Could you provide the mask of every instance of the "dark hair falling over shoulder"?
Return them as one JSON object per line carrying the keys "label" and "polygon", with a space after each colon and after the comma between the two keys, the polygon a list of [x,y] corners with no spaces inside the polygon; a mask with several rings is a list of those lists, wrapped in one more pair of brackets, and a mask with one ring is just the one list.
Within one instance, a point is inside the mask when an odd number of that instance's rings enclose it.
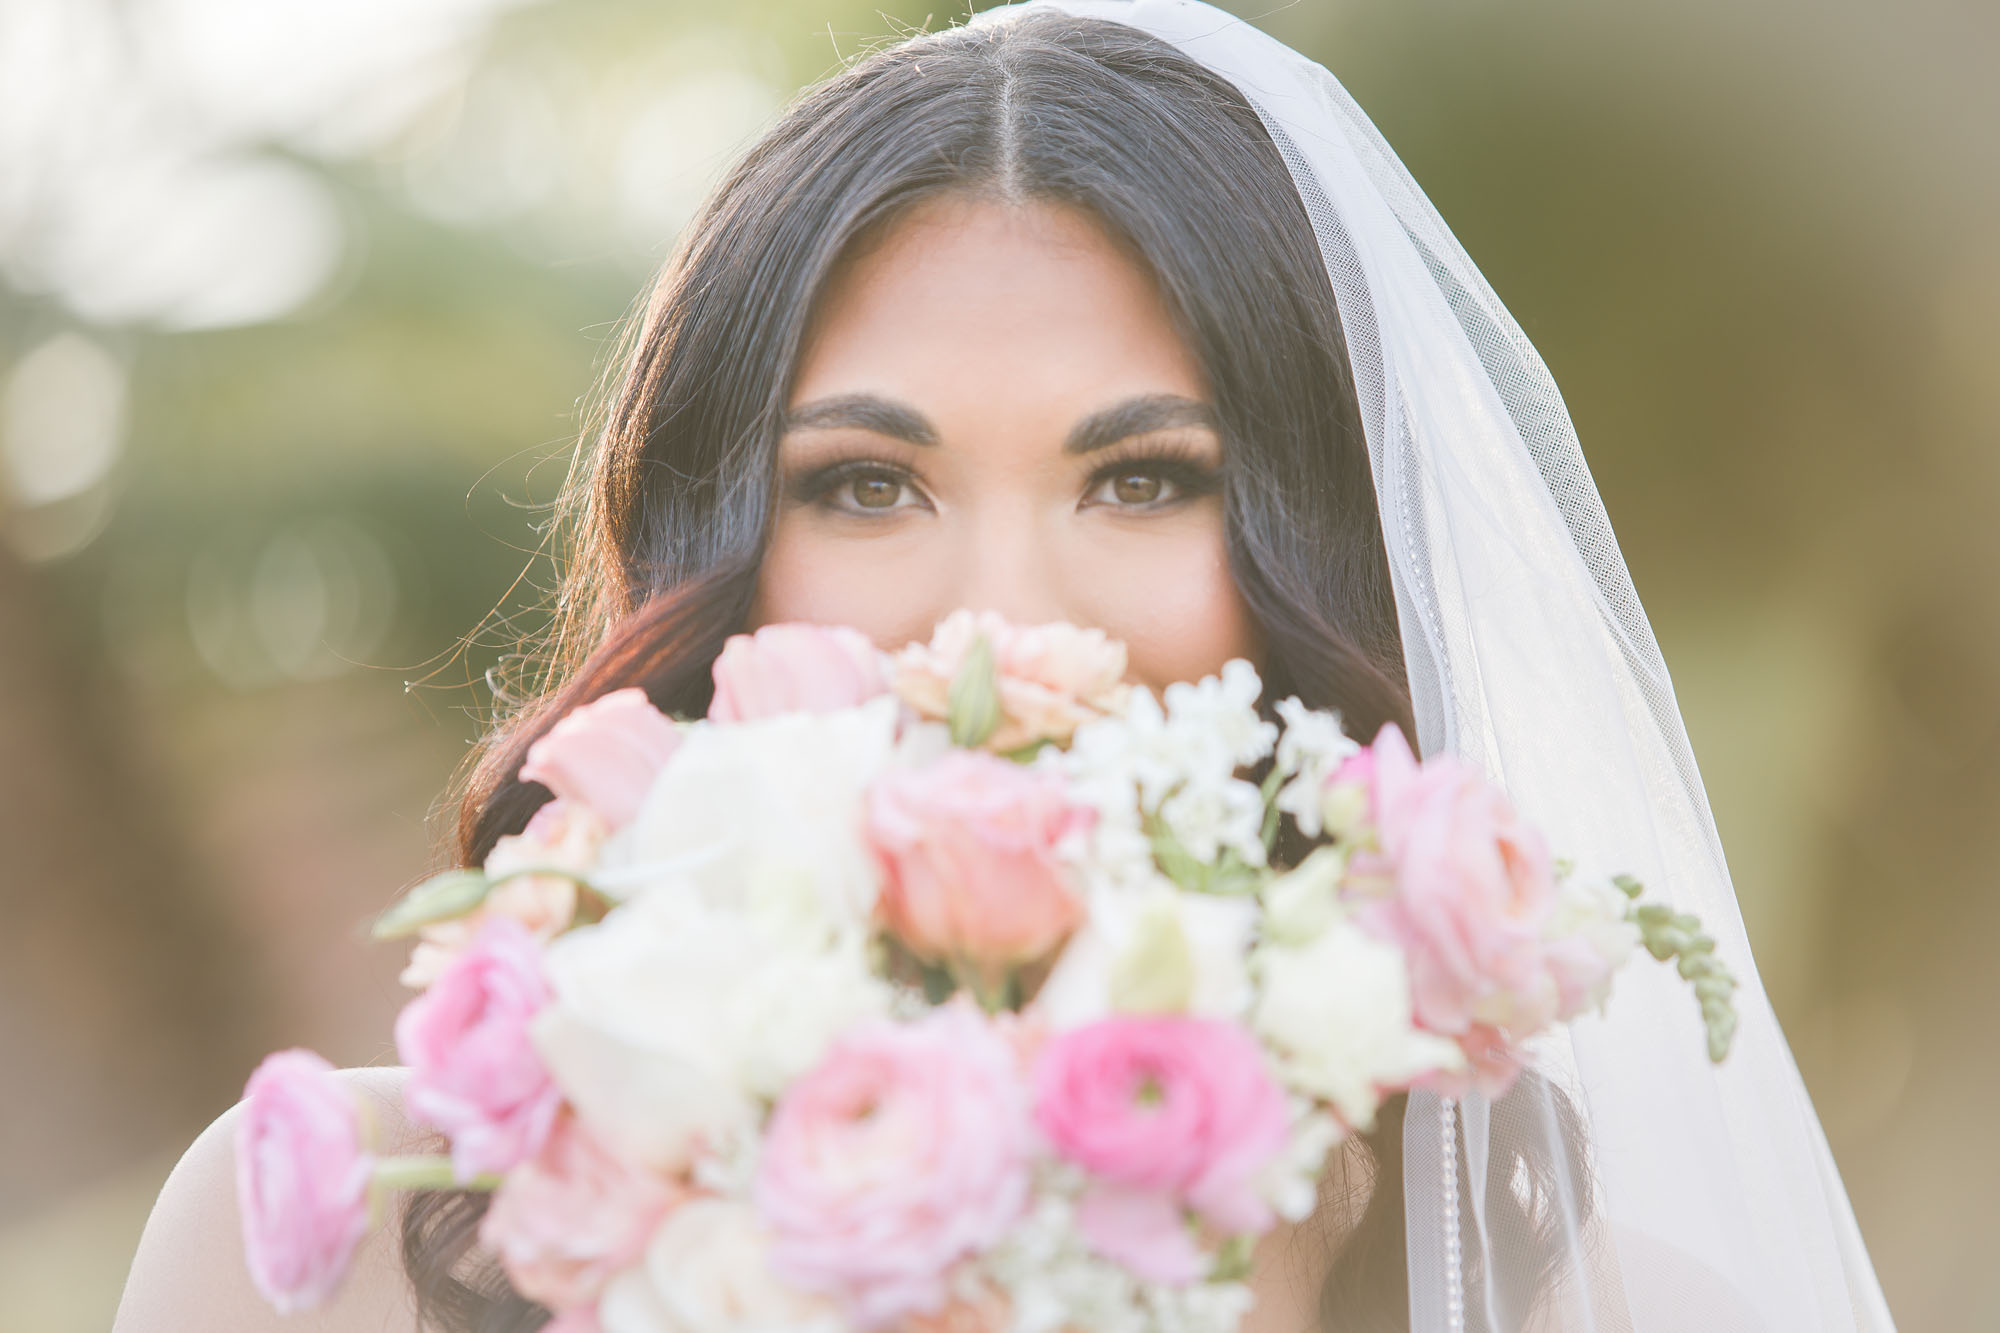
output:
{"label": "dark hair falling over shoulder", "polygon": [[[1120,24],[1046,12],[1004,24],[929,33],[877,52],[807,92],[734,166],[690,226],[634,321],[597,427],[581,448],[557,508],[566,543],[545,687],[484,740],[465,779],[454,850],[461,864],[479,864],[501,836],[519,831],[549,792],[518,777],[528,747],[569,708],[619,688],[640,687],[664,711],[693,715],[706,710],[712,659],[749,613],[774,502],[778,426],[818,295],[841,260],[919,201],[955,190],[1008,201],[1049,201],[1085,210],[1149,270],[1207,378],[1225,440],[1224,498],[1232,574],[1262,634],[1269,691],[1337,710],[1364,741],[1389,720],[1414,731],[1372,478],[1337,307],[1312,227],[1283,159],[1253,108],[1226,82],[1162,41]],[[535,1328],[547,1315],[515,1294],[475,1247],[482,1195],[420,1196],[405,1213],[404,1254],[425,1321],[440,1330]],[[1326,1289],[1331,1329],[1408,1327],[1397,1116],[1374,1133],[1376,1187],[1358,1225],[1334,1256]]]}

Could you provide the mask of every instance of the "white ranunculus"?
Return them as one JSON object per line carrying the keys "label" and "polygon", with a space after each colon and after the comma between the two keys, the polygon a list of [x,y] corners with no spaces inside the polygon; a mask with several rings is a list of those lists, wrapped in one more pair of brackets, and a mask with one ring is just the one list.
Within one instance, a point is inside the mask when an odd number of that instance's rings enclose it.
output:
{"label": "white ranunculus", "polygon": [[1088,920],[1068,944],[1034,1000],[1033,1011],[1059,1030],[1100,1020],[1113,1012],[1113,978],[1131,950],[1144,945],[1149,916],[1163,913],[1171,917],[1186,944],[1193,975],[1186,1012],[1203,1017],[1239,1019],[1248,1011],[1252,993],[1246,960],[1258,913],[1254,899],[1184,893],[1156,874],[1144,888],[1097,894],[1090,900]]}
{"label": "white ranunculus", "polygon": [[840,1333],[841,1322],[828,1303],[781,1285],[770,1268],[768,1238],[754,1211],[744,1202],[700,1197],[669,1213],[652,1236],[641,1263],[612,1280],[599,1305],[599,1319],[606,1333]]}
{"label": "white ranunculus", "polygon": [[784,928],[756,915],[708,905],[691,889],[661,887],[615,909],[601,922],[566,933],[547,947],[544,968],[556,998],[536,1019],[532,1039],[554,1078],[585,1119],[610,1142],[647,1162],[671,1168],[684,1162],[697,1135],[714,1145],[751,1120],[755,1097],[769,1098],[819,1061],[832,1037],[855,1021],[887,1011],[889,990],[868,968],[865,937],[857,932],[829,938]]}
{"label": "white ranunculus", "polygon": [[1310,853],[1300,865],[1267,882],[1260,891],[1265,905],[1263,932],[1265,939],[1291,945],[1302,945],[1309,942],[1341,916],[1340,887],[1346,871],[1347,853],[1342,847],[1322,846]]}
{"label": "white ranunculus", "polygon": [[649,791],[620,850],[630,872],[656,863],[674,867],[661,883],[691,884],[708,903],[746,910],[785,930],[836,934],[865,929],[879,890],[879,873],[862,837],[867,786],[894,759],[898,703],[886,695],[857,707],[824,714],[794,713],[732,724],[697,724]]}
{"label": "white ranunculus", "polygon": [[1401,952],[1343,919],[1333,922],[1305,946],[1268,945],[1258,950],[1254,961],[1261,985],[1252,1017],[1253,1027],[1279,1051],[1284,1077],[1297,1089],[1328,1100],[1351,1127],[1369,1129],[1384,1088],[1401,1086],[1426,1073],[1464,1068],[1465,1058],[1454,1042],[1416,1029],[1412,1018],[1410,978]]}

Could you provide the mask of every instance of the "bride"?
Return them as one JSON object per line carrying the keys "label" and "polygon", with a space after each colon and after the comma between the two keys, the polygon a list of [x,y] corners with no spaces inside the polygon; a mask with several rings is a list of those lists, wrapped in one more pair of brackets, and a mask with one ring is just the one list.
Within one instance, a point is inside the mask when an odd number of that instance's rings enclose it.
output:
{"label": "bride", "polygon": [[[488,738],[460,809],[458,855],[474,865],[548,795],[517,775],[528,744],[570,705],[634,684],[669,712],[702,712],[712,660],[729,633],[784,619],[849,623],[896,647],[959,605],[1101,627],[1130,645],[1133,677],[1156,687],[1250,658],[1273,693],[1339,709],[1358,738],[1396,720],[1430,752],[1452,750],[1489,769],[1557,844],[1592,862],[1636,867],[1663,898],[1703,916],[1744,984],[1737,1049],[1719,1070],[1702,1059],[1696,1015],[1670,976],[1629,978],[1608,1008],[1538,1051],[1536,1070],[1498,1102],[1410,1094],[1335,1160],[1309,1222],[1266,1238],[1255,1258],[1253,1332],[1890,1329],[1892,1325],[1817,1121],[1761,990],[1665,670],[1548,372],[1386,144],[1327,71],[1199,0],[1034,0],[878,52],[810,91],[736,165],[681,241],[633,329],[619,382],[563,501],[571,532],[552,689]],[[305,1330],[530,1330],[547,1315],[511,1292],[476,1244],[481,1195],[428,1195],[370,1241],[337,1303],[284,1323]],[[190,1150],[162,1193],[137,1255],[116,1327],[130,1333],[279,1327],[242,1269],[226,1114]],[[403,1140],[395,1070],[355,1071]]]}

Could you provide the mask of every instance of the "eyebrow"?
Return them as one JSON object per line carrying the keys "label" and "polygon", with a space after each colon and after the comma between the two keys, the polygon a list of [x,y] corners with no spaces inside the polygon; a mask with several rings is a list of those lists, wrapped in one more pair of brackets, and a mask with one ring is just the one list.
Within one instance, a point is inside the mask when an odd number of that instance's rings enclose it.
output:
{"label": "eyebrow", "polygon": [[[1219,432],[1219,421],[1212,405],[1172,393],[1135,396],[1092,413],[1077,422],[1064,441],[1063,452],[1073,455],[1089,454],[1136,435],[1174,428],[1201,427]],[[862,429],[920,446],[935,446],[940,436],[930,421],[914,408],[873,394],[859,393],[819,399],[786,413],[783,430]]]}

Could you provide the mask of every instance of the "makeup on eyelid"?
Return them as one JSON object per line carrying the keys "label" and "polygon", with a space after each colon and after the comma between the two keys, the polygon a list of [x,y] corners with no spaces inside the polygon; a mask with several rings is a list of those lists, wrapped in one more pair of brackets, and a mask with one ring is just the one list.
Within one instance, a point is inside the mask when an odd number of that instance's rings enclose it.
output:
{"label": "makeup on eyelid", "polygon": [[[1177,442],[1151,441],[1137,445],[1119,444],[1105,447],[1115,455],[1097,462],[1086,478],[1078,508],[1101,504],[1149,513],[1217,493],[1223,483],[1220,463],[1212,460],[1215,451],[1184,440]],[[787,469],[785,491],[788,502],[799,505],[821,504],[857,516],[877,517],[907,510],[908,505],[860,505],[844,510],[828,503],[843,487],[867,480],[880,480],[922,491],[921,471],[912,464],[874,452],[857,450]],[[1109,484],[1140,478],[1158,481],[1171,488],[1171,495],[1142,499],[1090,500],[1091,496]]]}

